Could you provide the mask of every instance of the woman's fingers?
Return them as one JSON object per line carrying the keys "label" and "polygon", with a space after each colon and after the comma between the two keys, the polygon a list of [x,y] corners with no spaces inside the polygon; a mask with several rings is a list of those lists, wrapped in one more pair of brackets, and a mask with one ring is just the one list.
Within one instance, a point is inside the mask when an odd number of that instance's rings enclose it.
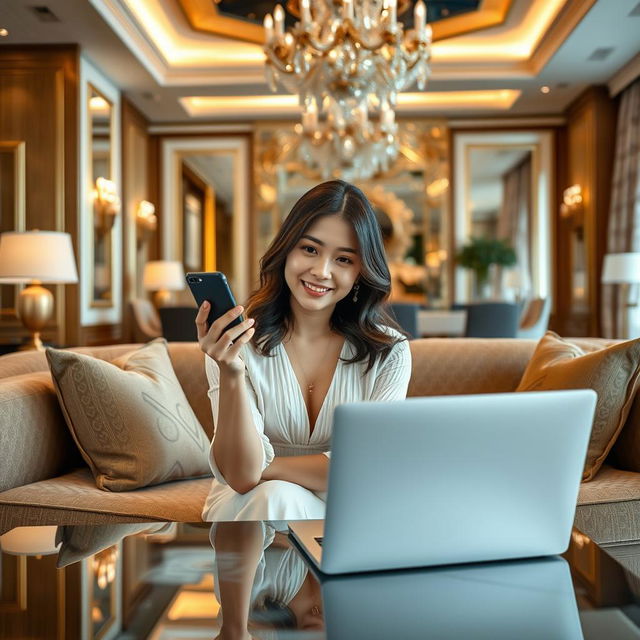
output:
{"label": "woman's fingers", "polygon": [[238,305],[215,320],[212,324],[209,330],[209,334],[217,340],[223,332],[226,327],[244,311],[243,306]]}
{"label": "woman's fingers", "polygon": [[206,323],[210,307],[210,303],[208,301],[204,301],[200,307],[196,316],[195,322],[197,329],[197,334],[198,340],[204,338],[207,334],[207,327]]}
{"label": "woman's fingers", "polygon": [[247,330],[239,337],[234,341],[232,345],[227,351],[225,355],[226,359],[231,360],[235,359],[238,355],[243,345],[250,341],[255,332],[255,328],[251,327],[251,328]]}
{"label": "woman's fingers", "polygon": [[224,335],[230,338],[234,341],[245,332],[254,324],[254,318],[250,318],[243,321],[243,322],[225,331]]}

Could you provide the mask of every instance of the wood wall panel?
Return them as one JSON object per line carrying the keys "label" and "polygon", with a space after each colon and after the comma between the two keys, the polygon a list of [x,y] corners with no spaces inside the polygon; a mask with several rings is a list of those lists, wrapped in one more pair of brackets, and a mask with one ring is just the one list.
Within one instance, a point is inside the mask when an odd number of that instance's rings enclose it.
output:
{"label": "wood wall panel", "polygon": [[[565,142],[562,190],[574,184],[580,185],[582,189],[583,203],[581,215],[582,220],[558,218],[556,263],[558,267],[556,289],[559,293],[559,312],[554,324],[558,331],[565,335],[582,336],[601,336],[600,315],[601,273],[603,258],[606,251],[607,232],[615,142],[616,104],[609,96],[605,87],[591,87],[578,98],[567,110],[567,126],[563,138]],[[587,282],[587,298],[585,306],[577,304],[571,299],[573,259],[571,247],[571,237],[579,229],[583,233],[586,252]],[[560,192],[558,202],[558,207],[562,196]]]}
{"label": "wood wall panel", "polygon": [[[77,121],[78,51],[76,46],[43,46],[39,47],[0,47],[0,140],[21,140],[25,142],[26,164],[26,229],[32,229],[69,231],[77,251]],[[76,343],[78,330],[77,299],[77,285],[51,287],[55,297],[56,309],[52,323],[44,333],[44,338],[59,344]],[[0,342],[12,341],[18,336],[0,334]],[[20,337],[27,335],[20,327]]]}

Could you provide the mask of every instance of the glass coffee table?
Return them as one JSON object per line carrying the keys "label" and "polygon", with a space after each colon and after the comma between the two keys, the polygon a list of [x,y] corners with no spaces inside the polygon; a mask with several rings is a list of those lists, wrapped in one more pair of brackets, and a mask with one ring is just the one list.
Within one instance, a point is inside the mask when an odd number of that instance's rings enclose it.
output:
{"label": "glass coffee table", "polygon": [[37,527],[16,528],[0,538],[0,638],[59,639],[136,639],[173,640],[225,638],[358,639],[468,638],[507,639],[640,638],[640,544],[603,549],[577,530],[573,531],[569,550],[561,557],[373,573],[336,577],[317,576],[287,535],[285,523],[247,522],[207,524],[164,523]]}

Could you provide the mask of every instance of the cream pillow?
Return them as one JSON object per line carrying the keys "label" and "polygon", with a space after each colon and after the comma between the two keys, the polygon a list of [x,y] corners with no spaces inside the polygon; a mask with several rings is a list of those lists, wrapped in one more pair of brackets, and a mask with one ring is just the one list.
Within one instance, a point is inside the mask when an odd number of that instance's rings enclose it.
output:
{"label": "cream pillow", "polygon": [[640,378],[640,339],[612,345],[605,348],[581,339],[582,348],[550,331],[540,340],[516,391],[533,391],[588,388],[595,390],[598,396],[593,424],[582,480],[593,479],[612,447],[628,416]]}
{"label": "cream pillow", "polygon": [[164,339],[157,339],[140,348],[124,355],[110,363],[90,356],[65,350],[47,349],[47,357],[60,404],[68,426],[84,459],[92,470],[98,488],[113,491],[125,491],[178,479],[211,474],[208,463],[208,438],[192,410],[175,375]]}

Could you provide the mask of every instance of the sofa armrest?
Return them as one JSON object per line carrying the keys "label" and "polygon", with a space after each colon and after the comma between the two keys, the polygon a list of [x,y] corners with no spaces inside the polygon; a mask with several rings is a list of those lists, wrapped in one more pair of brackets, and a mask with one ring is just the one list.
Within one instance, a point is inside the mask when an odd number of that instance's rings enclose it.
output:
{"label": "sofa armrest", "polygon": [[49,372],[42,371],[0,379],[0,491],[58,476],[76,466],[84,464],[64,420]]}

